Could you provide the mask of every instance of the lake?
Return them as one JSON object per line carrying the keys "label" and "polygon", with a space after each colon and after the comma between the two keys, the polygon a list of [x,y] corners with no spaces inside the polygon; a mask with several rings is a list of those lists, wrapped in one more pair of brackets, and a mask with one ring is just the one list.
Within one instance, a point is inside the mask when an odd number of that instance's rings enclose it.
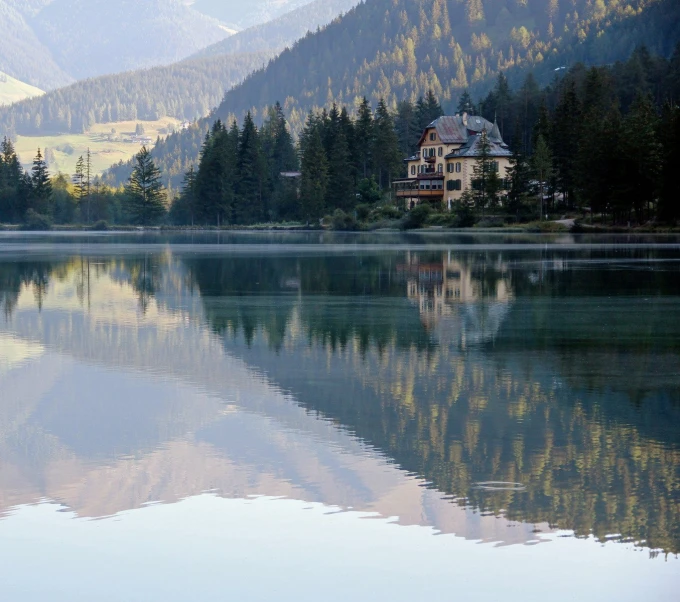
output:
{"label": "lake", "polygon": [[13,601],[286,600],[304,601],[391,600],[678,600],[680,569],[680,243],[679,237],[497,234],[426,234],[235,233],[0,234],[0,598]]}

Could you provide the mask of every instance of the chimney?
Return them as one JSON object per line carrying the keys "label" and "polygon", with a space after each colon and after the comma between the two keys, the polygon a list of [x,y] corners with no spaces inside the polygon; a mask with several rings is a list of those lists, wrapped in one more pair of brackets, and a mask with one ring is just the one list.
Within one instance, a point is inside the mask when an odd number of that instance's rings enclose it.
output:
{"label": "chimney", "polygon": [[468,120],[468,116],[467,112],[463,112],[462,117],[462,119],[463,125],[467,127]]}

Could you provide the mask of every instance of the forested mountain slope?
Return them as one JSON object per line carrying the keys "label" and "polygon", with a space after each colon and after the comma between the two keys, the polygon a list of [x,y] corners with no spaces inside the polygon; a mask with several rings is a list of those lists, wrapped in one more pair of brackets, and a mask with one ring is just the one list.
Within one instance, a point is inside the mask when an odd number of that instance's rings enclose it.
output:
{"label": "forested mountain slope", "polygon": [[306,2],[304,6],[265,23],[251,27],[199,51],[195,56],[207,56],[230,53],[251,52],[266,50],[281,50],[289,46],[309,32],[313,32],[329,23],[338,16],[348,11],[361,0],[314,0],[310,2]]}
{"label": "forested mountain slope", "polygon": [[171,65],[89,79],[52,91],[41,97],[29,99],[0,108],[0,138],[7,136],[14,139],[16,135],[39,135],[63,133],[81,133],[88,130],[93,124],[133,120],[154,120],[167,116],[193,121],[208,114],[222,99],[226,90],[243,80],[247,75],[264,64],[271,57],[271,53],[257,53],[216,56],[187,60]]}
{"label": "forested mountain slope", "polygon": [[[469,88],[477,99],[486,93],[500,70],[507,74],[511,84],[517,85],[531,71],[542,86],[549,83],[558,67],[581,61],[591,64],[603,64],[627,59],[637,45],[647,45],[651,53],[669,57],[680,36],[680,3],[673,0],[431,0],[367,0],[319,32],[310,34],[227,94],[214,115],[191,130],[172,135],[154,150],[155,160],[176,185],[190,165],[196,161],[203,137],[216,117],[226,122],[235,116],[239,119],[250,109],[258,121],[272,103],[280,99],[292,130],[300,132],[308,111],[336,102],[354,107],[364,94],[374,103],[383,96],[392,108],[401,99],[413,100],[432,88],[447,112],[454,109],[463,91]],[[110,181],[123,181],[130,169],[123,165],[111,170]]]}
{"label": "forested mountain slope", "polygon": [[51,89],[67,84],[75,79],[174,62],[187,57],[202,48],[218,41],[233,33],[220,22],[193,9],[181,0],[26,0],[0,0],[0,70],[40,88]]}
{"label": "forested mountain slope", "polygon": [[604,64],[627,58],[637,45],[645,44],[652,53],[669,56],[680,35],[680,3],[674,0],[426,0],[370,0],[359,5],[319,33],[305,37],[293,48],[284,52],[265,69],[257,72],[227,94],[216,115],[226,120],[232,114],[239,116],[253,106],[259,110],[278,99],[282,102],[293,127],[299,129],[309,109],[327,105],[332,101],[351,104],[364,94],[375,102],[382,96],[393,106],[400,99],[416,97],[431,88],[441,100],[445,109],[450,108],[465,88],[480,94],[499,71],[505,71],[512,84],[527,70],[533,70],[540,83],[548,83],[555,68],[581,61],[592,64]]}

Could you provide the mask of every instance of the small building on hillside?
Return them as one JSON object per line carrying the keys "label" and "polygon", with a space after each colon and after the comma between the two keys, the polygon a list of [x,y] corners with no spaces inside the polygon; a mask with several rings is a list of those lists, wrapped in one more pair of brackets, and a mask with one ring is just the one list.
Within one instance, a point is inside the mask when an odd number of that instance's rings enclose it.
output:
{"label": "small building on hillside", "polygon": [[452,116],[442,116],[427,126],[420,138],[417,153],[413,156],[406,159],[408,177],[395,180],[393,184],[398,202],[403,202],[406,208],[411,208],[422,202],[428,202],[434,205],[443,205],[449,209],[461,198],[464,192],[474,187],[474,166],[478,162],[480,142],[484,130],[488,140],[493,167],[501,179],[505,179],[510,162],[511,152],[503,140],[497,124],[490,122],[482,117],[465,114]]}

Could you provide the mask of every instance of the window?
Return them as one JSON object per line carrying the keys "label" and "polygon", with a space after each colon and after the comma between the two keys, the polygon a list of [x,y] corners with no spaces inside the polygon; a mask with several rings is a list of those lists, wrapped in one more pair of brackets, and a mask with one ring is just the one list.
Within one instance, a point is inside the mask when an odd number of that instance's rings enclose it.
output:
{"label": "window", "polygon": [[447,170],[446,168],[447,173],[453,173],[454,167],[455,166],[451,163],[447,163]]}
{"label": "window", "polygon": [[497,173],[499,170],[499,163],[496,161],[492,161],[491,164],[491,171]]}
{"label": "window", "polygon": [[461,171],[461,165],[463,165],[459,162],[458,161],[455,165],[455,169],[456,173],[460,173]]}
{"label": "window", "polygon": [[438,173],[443,173],[443,165],[444,164],[440,163],[438,165]]}
{"label": "window", "polygon": [[451,191],[455,190],[455,185],[454,181],[450,180],[448,180],[447,183],[447,191]]}
{"label": "window", "polygon": [[455,190],[462,190],[462,182],[459,178],[458,180],[455,180]]}
{"label": "window", "polygon": [[411,167],[411,175],[415,175],[416,173],[416,167],[417,166],[413,165]]}
{"label": "window", "polygon": [[436,133],[432,132],[431,134],[430,132],[429,139],[431,141],[435,141],[436,139]]}
{"label": "window", "polygon": [[438,156],[441,157],[443,156],[443,147],[440,146],[438,149]]}

